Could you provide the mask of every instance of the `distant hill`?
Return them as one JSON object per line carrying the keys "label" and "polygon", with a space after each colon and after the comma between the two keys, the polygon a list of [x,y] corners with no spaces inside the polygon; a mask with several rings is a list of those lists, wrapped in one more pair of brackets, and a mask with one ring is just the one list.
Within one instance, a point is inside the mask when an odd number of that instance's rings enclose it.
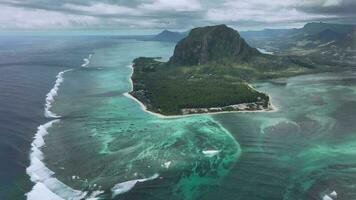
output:
{"label": "distant hill", "polygon": [[339,46],[343,46],[347,49],[356,50],[356,31],[353,32],[348,34],[342,39],[337,41],[336,40],[336,44]]}
{"label": "distant hill", "polygon": [[149,39],[155,41],[170,42],[177,42],[187,36],[188,33],[186,32],[175,32],[167,30],[165,30],[160,33],[156,35],[151,39]]}
{"label": "distant hill", "polygon": [[242,36],[245,38],[261,38],[278,37],[282,37],[286,36],[296,30],[297,29],[262,29],[264,30],[254,31],[244,31],[240,32],[241,36]]}
{"label": "distant hill", "polygon": [[295,29],[298,31],[305,34],[313,35],[318,34],[322,32],[327,30],[341,34],[346,34],[356,30],[356,25],[346,24],[336,24],[317,22],[313,22],[311,23],[307,23],[304,27],[300,29]]}
{"label": "distant hill", "polygon": [[279,38],[294,37],[300,35],[316,35],[322,33],[320,32],[328,31],[340,34],[341,35],[347,34],[352,32],[356,30],[356,25],[348,24],[335,24],[319,22],[312,22],[305,24],[302,28],[282,29],[266,29],[258,31],[245,31],[241,32],[241,35],[247,38],[274,38],[278,37]]}
{"label": "distant hill", "polygon": [[318,40],[324,42],[328,42],[335,41],[341,39],[346,36],[346,33],[342,33],[334,31],[330,29],[327,29],[312,35],[307,38],[313,41],[317,41]]}
{"label": "distant hill", "polygon": [[244,32],[243,35],[246,35],[247,40],[252,46],[268,50],[280,55],[289,55],[306,56],[315,62],[323,65],[338,66],[355,66],[356,58],[354,55],[356,50],[355,40],[356,30],[356,25],[350,24],[335,24],[318,22],[306,23],[302,28],[296,29],[287,29],[265,30],[260,31]]}

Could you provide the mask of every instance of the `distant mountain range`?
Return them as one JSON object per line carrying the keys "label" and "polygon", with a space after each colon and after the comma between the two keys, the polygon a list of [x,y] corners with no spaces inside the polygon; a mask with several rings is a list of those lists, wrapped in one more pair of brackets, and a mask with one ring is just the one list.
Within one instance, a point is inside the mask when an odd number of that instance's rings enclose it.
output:
{"label": "distant mountain range", "polygon": [[256,47],[265,49],[281,55],[291,55],[306,56],[316,62],[321,64],[330,65],[350,66],[354,66],[356,62],[356,25],[346,24],[342,24],[318,23],[314,22],[306,24],[304,27],[297,29],[267,29],[260,31],[250,31],[242,32],[241,35],[245,37],[249,44]]}
{"label": "distant mountain range", "polygon": [[347,34],[352,32],[356,30],[356,25],[340,24],[336,24],[324,23],[320,22],[318,23],[315,22],[311,23],[307,23],[303,28],[299,29],[294,29],[298,32],[305,33],[311,35],[319,34],[320,33],[326,30],[330,30],[341,34]]}
{"label": "distant mountain range", "polygon": [[[282,29],[266,29],[259,31],[243,31],[239,34],[246,39],[250,45],[261,48],[274,51],[279,50],[285,50],[294,46],[301,46],[301,42],[304,41],[306,47],[313,48],[331,42],[339,48],[347,48],[356,49],[356,45],[353,41],[355,40],[356,25],[346,24],[334,24],[318,22],[306,23],[302,28]],[[156,35],[146,37],[145,40],[168,42],[178,42],[189,35],[189,31],[179,32],[165,30]]]}
{"label": "distant mountain range", "polygon": [[294,37],[300,35],[315,35],[327,30],[341,34],[347,34],[351,33],[356,30],[356,25],[342,24],[334,24],[318,22],[311,22],[313,23],[308,23],[303,26],[302,28],[284,29],[266,29],[259,31],[243,31],[242,30],[241,35],[246,38],[258,38],[256,37],[264,38],[279,37],[277,38],[284,37]]}
{"label": "distant mountain range", "polygon": [[345,37],[346,35],[345,33],[341,33],[334,30],[328,29],[324,30],[323,31],[308,35],[309,36],[305,38],[308,39],[312,41],[317,41],[326,42],[335,41]]}

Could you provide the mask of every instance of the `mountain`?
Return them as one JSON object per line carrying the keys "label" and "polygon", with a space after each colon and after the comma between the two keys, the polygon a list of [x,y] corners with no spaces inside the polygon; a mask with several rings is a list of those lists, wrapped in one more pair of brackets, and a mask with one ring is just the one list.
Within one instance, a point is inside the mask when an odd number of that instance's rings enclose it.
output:
{"label": "mountain", "polygon": [[283,43],[287,42],[291,42],[291,40],[299,40],[326,41],[343,39],[346,35],[351,34],[356,30],[356,25],[350,24],[334,24],[319,22],[313,22],[305,24],[302,28],[284,29],[266,29],[259,31],[248,31],[242,32],[242,35],[246,37],[249,43],[252,43],[257,46],[262,48],[258,43],[267,44],[274,43],[278,45],[278,42]]}
{"label": "mountain", "polygon": [[308,73],[315,71],[315,67],[307,60],[303,60],[297,57],[283,56],[275,56],[260,53],[257,49],[250,47],[237,31],[225,25],[218,25],[216,26],[209,26],[192,29],[188,36],[178,42],[175,48],[174,53],[168,62],[162,62],[154,58],[141,57],[137,58],[133,61],[133,74],[131,78],[133,83],[133,90],[130,94],[145,105],[149,111],[168,115],[191,114],[210,112],[256,110],[270,110],[272,109],[268,95],[256,90],[249,85],[247,81]]}
{"label": "mountain", "polygon": [[294,29],[262,29],[264,30],[256,31],[245,31],[241,32],[241,36],[242,36],[245,38],[261,38],[278,37],[282,37],[287,35],[296,30]]}
{"label": "mountain", "polygon": [[260,54],[258,50],[249,46],[244,39],[240,37],[239,33],[235,30],[224,25],[218,25],[216,26],[210,26],[192,29],[187,37],[178,42],[175,48],[174,53],[169,62],[172,65],[199,65],[206,64],[212,62],[220,62],[224,60],[228,60],[233,62],[244,61],[248,60],[252,56]]}
{"label": "mountain", "polygon": [[187,32],[175,32],[167,30],[165,30],[160,33],[154,36],[151,40],[155,41],[170,42],[177,42],[187,36]]}
{"label": "mountain", "polygon": [[248,37],[247,38],[248,43],[256,47],[264,49],[268,51],[272,51],[277,55],[291,55],[302,56],[313,61],[313,62],[321,65],[338,66],[343,66],[350,67],[355,66],[356,58],[354,55],[356,50],[355,39],[356,25],[350,24],[335,24],[318,22],[306,23],[302,28],[296,29],[290,29],[282,30],[278,29],[275,31],[263,31],[251,33],[247,32]]}
{"label": "mountain", "polygon": [[356,25],[344,24],[335,24],[319,22],[311,22],[313,23],[308,23],[305,25],[300,29],[298,31],[304,34],[314,35],[322,32],[328,30],[338,33],[342,34],[346,34],[356,30]]}
{"label": "mountain", "polygon": [[344,37],[341,39],[336,41],[335,44],[335,45],[340,47],[344,47],[346,50],[355,52],[356,50],[356,31],[352,31],[354,32],[348,34]]}
{"label": "mountain", "polygon": [[322,31],[317,33],[310,36],[309,37],[310,40],[315,41],[329,42],[334,41],[341,39],[347,35],[345,34],[334,31],[330,29],[326,29]]}

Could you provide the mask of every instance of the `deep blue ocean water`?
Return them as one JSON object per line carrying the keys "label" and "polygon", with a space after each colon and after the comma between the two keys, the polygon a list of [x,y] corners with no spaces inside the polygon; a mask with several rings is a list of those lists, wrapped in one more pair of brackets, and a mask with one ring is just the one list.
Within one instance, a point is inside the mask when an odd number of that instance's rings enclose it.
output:
{"label": "deep blue ocean water", "polygon": [[44,116],[44,105],[45,97],[48,92],[53,86],[56,76],[60,71],[74,67],[78,67],[83,63],[82,58],[86,57],[94,47],[100,47],[100,45],[108,45],[108,43],[103,42],[98,45],[95,37],[55,36],[41,36],[21,35],[17,36],[3,35],[0,38],[0,131],[0,158],[1,162],[0,167],[0,199],[21,199],[25,198],[24,193],[28,192],[31,188],[31,184],[25,170],[29,164],[29,151],[32,140],[38,126],[48,120]]}

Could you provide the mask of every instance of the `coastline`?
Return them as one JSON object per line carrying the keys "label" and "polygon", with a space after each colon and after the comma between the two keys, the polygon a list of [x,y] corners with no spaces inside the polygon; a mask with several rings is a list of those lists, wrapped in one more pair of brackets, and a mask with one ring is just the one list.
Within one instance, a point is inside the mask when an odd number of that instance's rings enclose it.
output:
{"label": "coastline", "polygon": [[[124,96],[133,100],[140,105],[140,108],[145,112],[160,118],[163,119],[170,119],[187,117],[199,115],[211,115],[229,113],[245,113],[272,112],[276,112],[279,110],[272,103],[272,99],[270,95],[266,94],[269,98],[269,107],[264,109],[258,110],[234,110],[230,111],[204,112],[187,114],[173,115],[165,115],[148,110],[146,105],[142,102],[130,94],[131,91],[133,91],[133,84],[132,77],[131,79],[134,70],[133,68],[133,64],[131,64],[127,66],[131,69],[131,73],[129,76],[129,81],[131,86],[131,90],[127,92],[123,93]],[[256,90],[251,84],[247,83],[246,83],[250,88],[259,92],[261,91]],[[238,105],[229,105],[232,106],[238,106],[241,104],[236,104]],[[223,107],[215,107],[220,109]]]}

